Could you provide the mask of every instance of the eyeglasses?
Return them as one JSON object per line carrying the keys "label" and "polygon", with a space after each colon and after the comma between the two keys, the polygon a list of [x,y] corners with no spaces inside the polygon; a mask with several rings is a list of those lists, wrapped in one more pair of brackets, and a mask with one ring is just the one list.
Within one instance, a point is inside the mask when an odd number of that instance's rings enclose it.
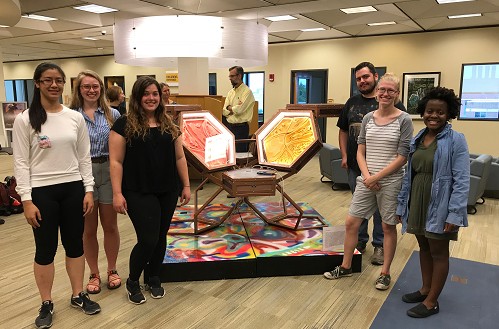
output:
{"label": "eyeglasses", "polygon": [[82,90],[89,91],[91,89],[95,90],[99,90],[100,89],[100,85],[97,84],[93,85],[85,84],[80,86]]}
{"label": "eyeglasses", "polygon": [[44,78],[46,79],[42,79],[38,80],[38,82],[46,86],[51,86],[54,82],[58,85],[63,85],[65,84],[65,80],[60,78],[53,79],[51,78]]}
{"label": "eyeglasses", "polygon": [[378,94],[382,95],[386,92],[387,94],[391,96],[392,96],[399,92],[396,90],[390,89],[380,88],[377,90]]}

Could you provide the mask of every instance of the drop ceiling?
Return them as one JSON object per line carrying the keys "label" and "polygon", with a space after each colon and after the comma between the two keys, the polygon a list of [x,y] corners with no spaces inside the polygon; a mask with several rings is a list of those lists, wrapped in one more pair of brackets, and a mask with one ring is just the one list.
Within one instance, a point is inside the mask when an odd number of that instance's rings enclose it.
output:
{"label": "drop ceiling", "polygon": [[[396,1],[378,0],[319,0],[311,1],[289,0],[95,0],[91,2],[74,0],[19,0],[22,14],[34,14],[52,17],[58,20],[44,22],[23,17],[14,27],[0,27],[0,46],[4,62],[81,57],[113,54],[113,23],[118,19],[160,15],[211,15],[255,21],[268,27],[269,43],[279,43],[407,33],[419,33],[432,31],[499,26],[499,0],[478,0],[459,3],[439,5],[435,0],[400,0]],[[90,3],[116,9],[119,11],[103,14],[96,14],[74,9],[73,7]],[[373,6],[377,11],[355,14],[345,14],[340,9],[360,6]],[[162,29],[151,32],[158,34],[158,42],[168,42],[168,35],[176,32],[174,28],[166,26]],[[290,15],[297,19],[275,22],[269,21],[264,17]],[[456,19],[448,19],[449,15],[475,14],[482,13],[479,17]],[[370,26],[367,23],[396,22],[392,25]],[[304,32],[302,29],[324,28],[320,31]]]}

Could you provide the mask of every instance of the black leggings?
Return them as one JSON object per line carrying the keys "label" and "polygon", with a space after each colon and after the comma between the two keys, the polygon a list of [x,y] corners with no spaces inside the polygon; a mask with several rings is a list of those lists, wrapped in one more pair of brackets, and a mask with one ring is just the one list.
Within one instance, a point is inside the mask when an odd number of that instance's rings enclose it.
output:
{"label": "black leggings", "polygon": [[127,202],[129,216],[134,226],[137,238],[137,243],[133,248],[130,255],[129,274],[129,280],[138,281],[147,264],[148,276],[159,276],[166,249],[166,237],[176,205],[178,197],[178,193],[146,194],[130,191],[125,191],[124,196]]}
{"label": "black leggings", "polygon": [[85,193],[82,181],[77,181],[73,182],[65,183],[41,187],[32,188],[32,201],[39,210],[41,215],[40,227],[33,229],[36,248],[35,257],[35,262],[40,265],[47,265],[53,262],[57,250],[58,242],[58,232],[60,228],[61,240],[66,252],[66,256],[72,258],[77,258],[83,255],[83,243],[82,239],[84,227],[84,220],[83,201]]}

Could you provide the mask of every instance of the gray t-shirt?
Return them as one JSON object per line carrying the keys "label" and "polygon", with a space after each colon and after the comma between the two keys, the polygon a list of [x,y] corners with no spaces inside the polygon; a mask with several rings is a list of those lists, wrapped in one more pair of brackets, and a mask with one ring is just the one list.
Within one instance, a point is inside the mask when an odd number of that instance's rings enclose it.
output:
{"label": "gray t-shirt", "polygon": [[[413,127],[412,120],[407,112],[403,112],[390,123],[383,125],[377,125],[373,116],[374,112],[370,112],[364,116],[361,127],[358,139],[358,144],[364,144],[366,147],[366,161],[369,172],[374,175],[386,167],[396,158],[398,154],[407,157],[409,153],[409,147],[411,139],[413,135]],[[380,184],[388,184],[402,178],[404,173],[403,167],[380,180]]]}

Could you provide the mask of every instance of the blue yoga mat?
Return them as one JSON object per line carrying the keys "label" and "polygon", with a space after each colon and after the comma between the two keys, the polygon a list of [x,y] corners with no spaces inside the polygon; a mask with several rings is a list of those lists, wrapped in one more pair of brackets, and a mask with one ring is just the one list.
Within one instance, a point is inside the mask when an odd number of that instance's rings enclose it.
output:
{"label": "blue yoga mat", "polygon": [[371,329],[401,328],[405,329],[422,328],[456,329],[460,328],[487,329],[499,328],[499,266],[454,258],[450,258],[450,269],[446,284],[439,298],[440,312],[427,318],[415,319],[407,316],[406,311],[416,305],[402,302],[402,295],[415,291],[421,287],[421,278],[419,262],[419,252],[414,251],[386,300],[371,325]]}

